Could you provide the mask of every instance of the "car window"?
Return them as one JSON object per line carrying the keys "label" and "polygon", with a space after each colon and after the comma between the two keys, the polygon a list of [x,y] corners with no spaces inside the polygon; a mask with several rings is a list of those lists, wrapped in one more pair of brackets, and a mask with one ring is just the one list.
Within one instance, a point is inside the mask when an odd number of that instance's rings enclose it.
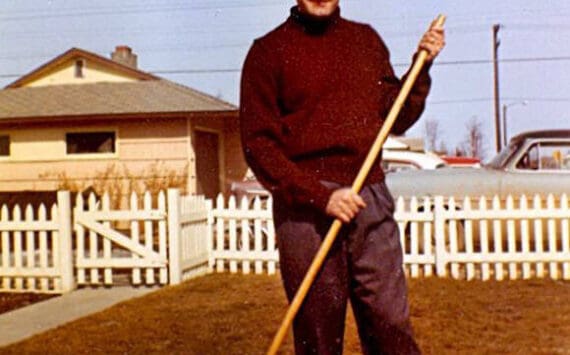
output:
{"label": "car window", "polygon": [[524,170],[541,170],[570,171],[570,143],[547,142],[532,145],[517,163],[516,168]]}
{"label": "car window", "polygon": [[517,161],[516,168],[524,170],[538,170],[539,168],[538,148],[538,144],[536,144],[531,146],[518,162]]}
{"label": "car window", "polygon": [[[486,166],[493,169],[502,169],[512,157],[514,153],[518,151],[523,141],[518,141],[512,141],[500,151],[500,153],[495,156]],[[517,163],[517,168],[519,167]]]}

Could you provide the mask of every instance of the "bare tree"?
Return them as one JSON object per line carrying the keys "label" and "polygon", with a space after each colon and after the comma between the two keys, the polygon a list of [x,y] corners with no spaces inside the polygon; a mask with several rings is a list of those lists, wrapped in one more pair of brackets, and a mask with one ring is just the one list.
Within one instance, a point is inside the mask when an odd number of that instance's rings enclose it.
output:
{"label": "bare tree", "polygon": [[485,150],[484,152],[483,139],[482,124],[480,120],[474,115],[466,124],[467,134],[465,139],[457,150],[462,151],[464,155],[475,157],[482,159],[484,158]]}
{"label": "bare tree", "polygon": [[440,154],[445,155],[449,154],[449,151],[446,144],[442,139],[439,143],[439,147],[437,151],[439,155]]}
{"label": "bare tree", "polygon": [[424,122],[424,131],[426,142],[427,149],[431,151],[435,151],[437,149],[437,145],[440,133],[439,122],[434,119],[426,119]]}

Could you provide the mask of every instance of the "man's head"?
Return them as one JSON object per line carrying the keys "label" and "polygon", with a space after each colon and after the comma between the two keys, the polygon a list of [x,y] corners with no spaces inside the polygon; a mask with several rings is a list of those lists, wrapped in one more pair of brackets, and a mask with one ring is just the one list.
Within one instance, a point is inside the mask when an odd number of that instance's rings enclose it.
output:
{"label": "man's head", "polygon": [[309,15],[315,17],[325,17],[329,16],[334,13],[337,8],[339,4],[339,0],[297,0],[298,5],[301,12]]}

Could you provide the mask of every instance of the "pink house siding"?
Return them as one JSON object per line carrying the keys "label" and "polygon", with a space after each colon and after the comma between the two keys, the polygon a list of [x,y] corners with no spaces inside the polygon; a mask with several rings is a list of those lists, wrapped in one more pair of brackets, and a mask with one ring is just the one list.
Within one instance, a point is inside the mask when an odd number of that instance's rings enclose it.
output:
{"label": "pink house siding", "polygon": [[[183,117],[176,118],[158,118],[122,121],[108,121],[95,124],[77,123],[70,127],[60,124],[55,126],[60,133],[60,137],[64,141],[66,132],[109,130],[116,130],[116,155],[109,157],[70,156],[66,154],[64,142],[60,145],[60,151],[54,151],[51,159],[28,159],[20,161],[15,157],[0,162],[0,191],[31,190],[50,190],[71,185],[85,188],[94,184],[101,186],[106,182],[100,181],[96,184],[93,179],[105,179],[118,182],[120,179],[125,184],[134,179],[140,182],[159,176],[164,178],[175,176],[178,181],[185,180],[185,190],[194,194],[196,187],[195,159],[189,133],[196,129],[207,129],[221,132],[222,180],[221,192],[226,192],[231,181],[243,178],[247,167],[242,156],[236,122],[225,127],[223,119],[197,119],[196,121]],[[37,129],[29,126],[18,131]],[[53,146],[54,142],[43,142]]]}

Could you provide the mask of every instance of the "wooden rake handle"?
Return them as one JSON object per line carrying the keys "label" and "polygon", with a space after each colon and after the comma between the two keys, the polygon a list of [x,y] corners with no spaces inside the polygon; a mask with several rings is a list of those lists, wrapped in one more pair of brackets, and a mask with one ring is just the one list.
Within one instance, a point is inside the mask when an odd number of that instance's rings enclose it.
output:
{"label": "wooden rake handle", "polygon": [[[376,138],[358,174],[353,183],[351,188],[354,192],[359,193],[392,127],[424,64],[428,54],[425,50],[421,50],[418,55],[411,69]],[[301,306],[304,300],[340,230],[342,226],[342,221],[336,218],[331,226],[311,264],[301,284],[292,301],[267,353],[268,355],[272,355],[276,354],[294,318]],[[445,15],[439,15],[431,25],[443,26],[445,19]]]}

